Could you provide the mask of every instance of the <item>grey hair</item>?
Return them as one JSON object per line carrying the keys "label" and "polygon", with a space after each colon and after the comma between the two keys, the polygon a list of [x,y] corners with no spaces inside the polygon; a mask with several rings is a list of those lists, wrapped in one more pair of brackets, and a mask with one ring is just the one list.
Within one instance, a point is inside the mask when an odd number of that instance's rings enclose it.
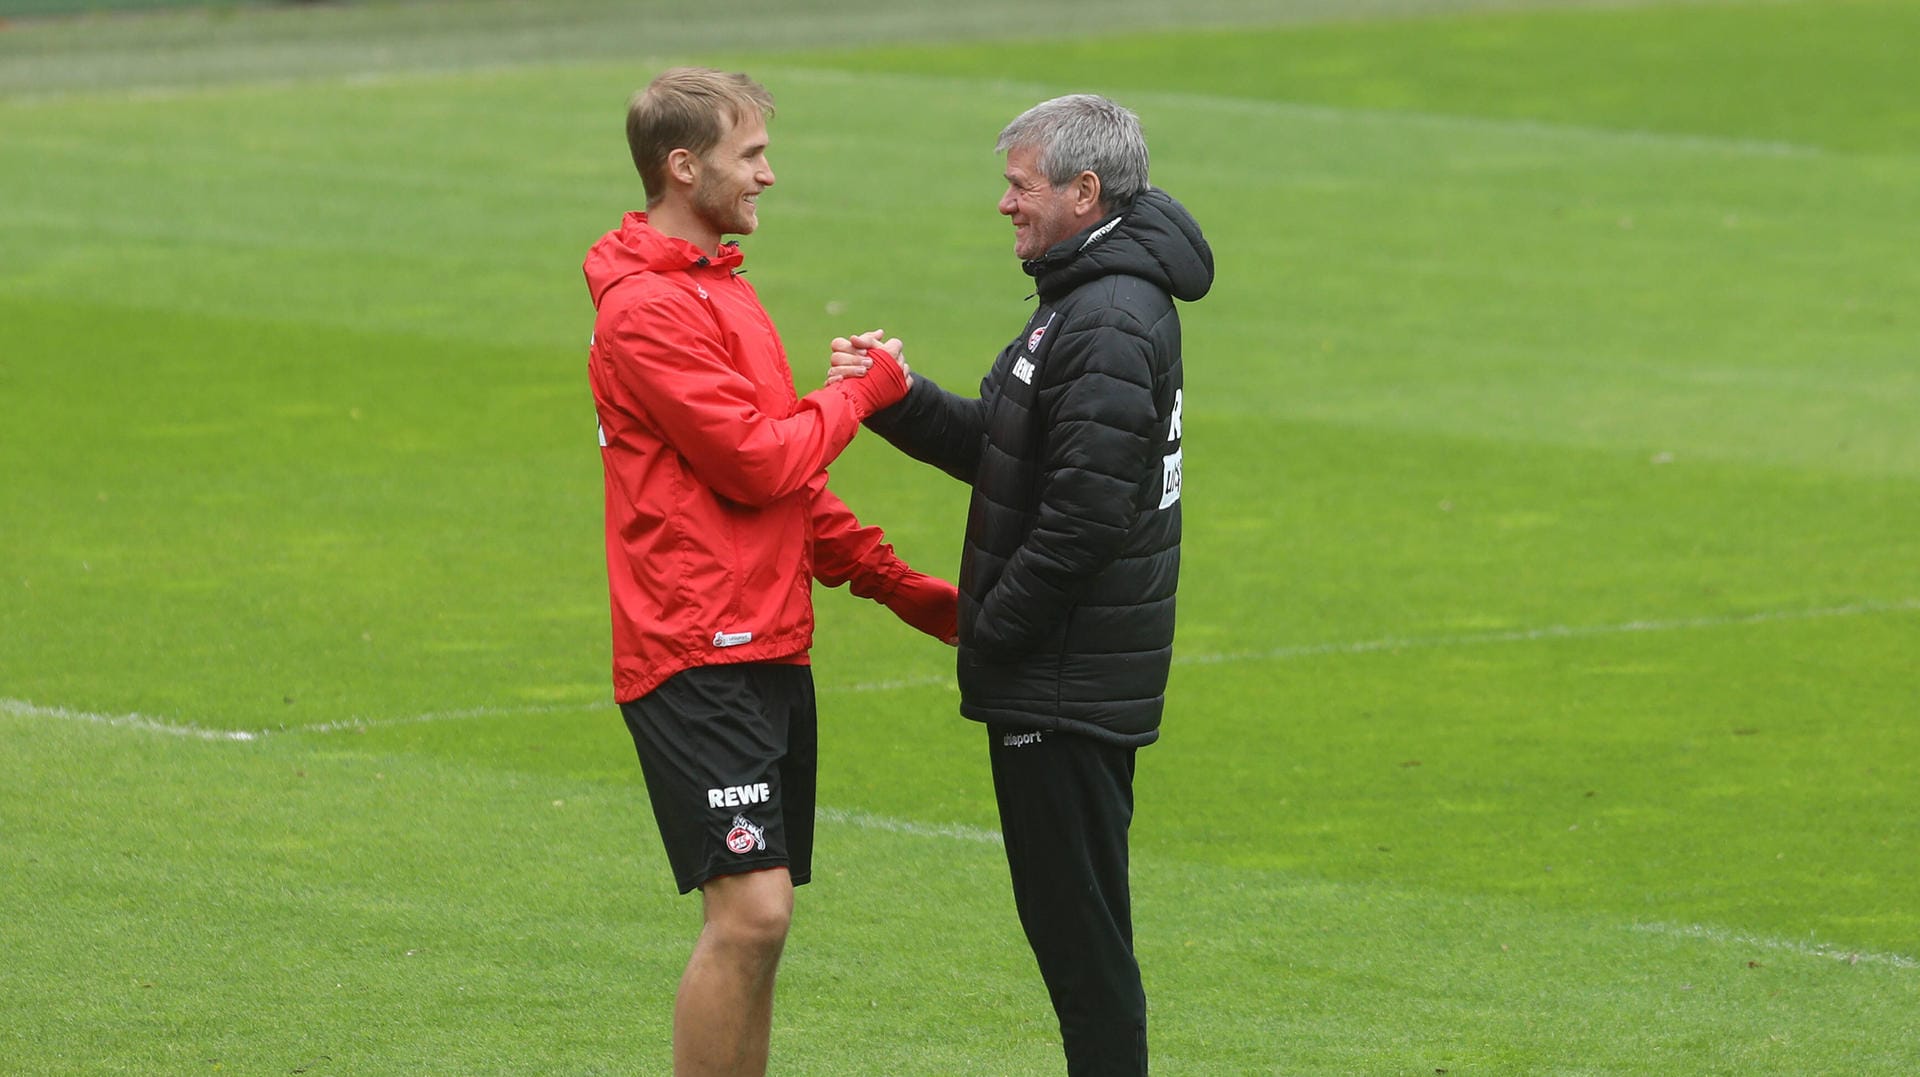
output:
{"label": "grey hair", "polygon": [[1110,99],[1093,94],[1074,94],[1048,100],[1027,110],[1003,129],[994,148],[997,154],[1021,147],[1038,148],[1037,166],[1049,184],[1059,188],[1084,171],[1090,171],[1100,178],[1102,208],[1109,213],[1123,208],[1148,187],[1149,153],[1137,115]]}

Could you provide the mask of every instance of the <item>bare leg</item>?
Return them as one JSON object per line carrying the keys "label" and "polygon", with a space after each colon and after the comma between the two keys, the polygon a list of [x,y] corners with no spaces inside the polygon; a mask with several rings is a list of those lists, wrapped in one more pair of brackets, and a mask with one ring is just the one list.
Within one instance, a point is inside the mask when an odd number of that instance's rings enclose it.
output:
{"label": "bare leg", "polygon": [[673,1037],[675,1077],[762,1077],[767,1070],[775,976],[793,912],[793,886],[786,868],[713,878],[702,887],[704,924],[681,981],[676,999]]}

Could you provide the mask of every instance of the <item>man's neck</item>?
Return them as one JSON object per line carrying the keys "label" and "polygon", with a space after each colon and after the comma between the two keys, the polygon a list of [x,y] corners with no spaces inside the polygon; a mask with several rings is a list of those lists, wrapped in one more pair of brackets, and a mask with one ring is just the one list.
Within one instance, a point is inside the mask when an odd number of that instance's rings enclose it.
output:
{"label": "man's neck", "polygon": [[649,208],[647,214],[648,224],[663,234],[684,240],[712,256],[718,256],[722,236],[688,206],[668,200]]}

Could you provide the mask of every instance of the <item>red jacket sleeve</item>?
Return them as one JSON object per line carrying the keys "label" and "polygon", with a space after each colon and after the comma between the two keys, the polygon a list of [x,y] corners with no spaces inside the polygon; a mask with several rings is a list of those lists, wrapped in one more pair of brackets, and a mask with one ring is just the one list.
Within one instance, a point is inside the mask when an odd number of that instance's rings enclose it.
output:
{"label": "red jacket sleeve", "polygon": [[861,525],[844,502],[822,485],[813,498],[813,559],[815,579],[829,586],[848,585],[852,594],[884,604],[906,624],[948,643],[957,639],[958,593],[953,583],[915,571],[897,556],[880,528]]}
{"label": "red jacket sleeve", "polygon": [[607,346],[613,375],[671,448],[683,456],[696,477],[725,498],[750,505],[764,505],[801,489],[844,449],[858,430],[860,415],[846,393],[825,389],[803,396],[791,416],[777,417],[762,409],[759,390],[727,354],[715,315],[689,294],[665,292],[648,295],[613,320]]}
{"label": "red jacket sleeve", "polygon": [[862,525],[844,502],[823,485],[813,498],[813,573],[818,581],[831,587],[846,584],[855,596],[883,601],[891,594],[898,582],[911,569],[895,553],[879,527]]}

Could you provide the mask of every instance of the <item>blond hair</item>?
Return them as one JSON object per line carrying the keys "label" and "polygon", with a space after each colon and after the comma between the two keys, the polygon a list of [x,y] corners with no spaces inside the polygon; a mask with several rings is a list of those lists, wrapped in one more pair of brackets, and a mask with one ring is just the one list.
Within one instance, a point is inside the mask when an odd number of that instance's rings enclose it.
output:
{"label": "blond hair", "polygon": [[631,155],[644,187],[648,206],[656,204],[666,192],[666,161],[674,149],[684,149],[701,156],[716,145],[732,124],[738,124],[756,113],[770,119],[774,113],[774,99],[764,87],[743,73],[729,73],[702,67],[678,67],[663,72],[629,101],[626,129]]}

